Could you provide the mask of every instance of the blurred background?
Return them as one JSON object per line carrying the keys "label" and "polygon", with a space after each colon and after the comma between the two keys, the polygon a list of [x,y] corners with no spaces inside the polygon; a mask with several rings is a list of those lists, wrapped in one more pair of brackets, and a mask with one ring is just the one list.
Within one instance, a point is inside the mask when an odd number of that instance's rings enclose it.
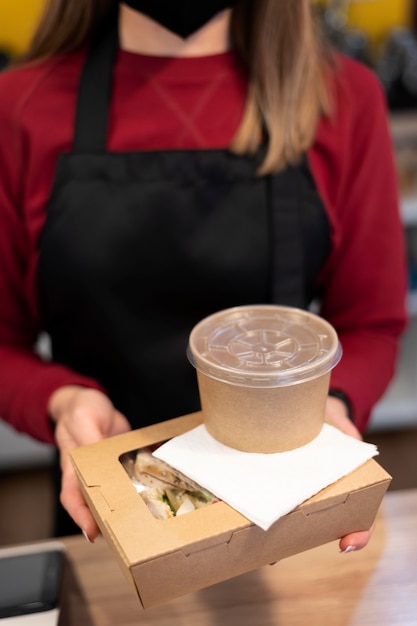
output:
{"label": "blurred background", "polygon": [[[380,453],[379,462],[394,476],[390,489],[403,489],[417,486],[417,179],[417,0],[312,0],[313,7],[322,23],[330,40],[336,48],[368,65],[379,78],[386,94],[400,186],[402,215],[408,250],[409,282],[408,306],[410,313],[410,324],[403,341],[397,374],[385,395],[375,409],[366,439],[378,445]],[[34,442],[24,435],[18,435],[0,420],[0,501],[2,505],[0,520],[0,546],[50,537],[52,529],[52,490],[50,472],[53,451],[51,447]],[[5,70],[10,63],[25,51],[46,0],[0,0],[0,71]]]}

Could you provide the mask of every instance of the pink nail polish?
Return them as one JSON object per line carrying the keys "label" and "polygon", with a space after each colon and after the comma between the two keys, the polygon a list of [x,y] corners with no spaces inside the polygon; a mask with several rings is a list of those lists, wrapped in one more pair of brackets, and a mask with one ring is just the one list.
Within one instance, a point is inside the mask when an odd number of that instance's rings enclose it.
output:
{"label": "pink nail polish", "polygon": [[345,554],[347,553],[356,551],[356,546],[352,545],[350,545],[346,547],[345,550],[339,552],[343,553],[341,554]]}

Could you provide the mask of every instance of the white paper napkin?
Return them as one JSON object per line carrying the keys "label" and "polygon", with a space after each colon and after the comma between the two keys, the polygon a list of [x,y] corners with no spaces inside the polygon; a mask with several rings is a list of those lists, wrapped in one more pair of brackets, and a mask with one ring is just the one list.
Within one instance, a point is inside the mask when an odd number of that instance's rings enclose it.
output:
{"label": "white paper napkin", "polygon": [[214,439],[202,425],[170,440],[156,450],[154,455],[186,475],[227,503],[265,531],[278,519],[324,488],[353,471],[379,453],[375,445],[357,440],[342,433],[326,423],[319,435],[307,445],[288,452],[266,454],[242,452],[224,445]]}

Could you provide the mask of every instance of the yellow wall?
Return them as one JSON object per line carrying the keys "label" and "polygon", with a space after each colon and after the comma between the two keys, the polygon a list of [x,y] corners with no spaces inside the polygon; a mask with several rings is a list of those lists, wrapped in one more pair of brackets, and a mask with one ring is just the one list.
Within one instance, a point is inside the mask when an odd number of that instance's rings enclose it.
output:
{"label": "yellow wall", "polygon": [[[22,53],[26,47],[39,17],[41,10],[44,5],[45,0],[0,0],[0,47],[10,54],[14,55]],[[68,0],[76,2],[78,0]]]}
{"label": "yellow wall", "polygon": [[[351,0],[348,10],[349,23],[354,27],[363,30],[371,38],[374,43],[379,43],[393,27],[402,26],[406,26],[410,24],[412,8],[412,0]],[[316,0],[323,5],[329,4],[329,0]]]}
{"label": "yellow wall", "polygon": [[351,2],[349,13],[350,23],[354,26],[366,31],[373,40],[377,42],[382,40],[393,27],[398,26],[405,26],[410,24],[412,7],[411,0],[358,0]]}

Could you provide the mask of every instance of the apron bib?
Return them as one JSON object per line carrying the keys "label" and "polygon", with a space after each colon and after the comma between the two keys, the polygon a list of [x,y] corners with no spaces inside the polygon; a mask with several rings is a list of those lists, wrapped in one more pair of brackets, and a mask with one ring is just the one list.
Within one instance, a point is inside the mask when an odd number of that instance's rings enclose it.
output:
{"label": "apron bib", "polygon": [[305,308],[314,296],[315,281],[330,249],[330,226],[305,160],[277,175],[259,178],[255,172],[262,156],[239,157],[226,150],[182,150],[123,153],[106,153],[107,122],[111,96],[112,72],[118,45],[115,28],[91,48],[84,65],[78,100],[73,151],[60,156],[40,246],[39,279],[41,305],[45,329],[51,337],[53,359],[101,382],[117,409],[126,415],[134,429],[200,409],[195,370],[186,359],[187,338],[193,326],[207,315],[224,308],[243,304],[276,303]]}

